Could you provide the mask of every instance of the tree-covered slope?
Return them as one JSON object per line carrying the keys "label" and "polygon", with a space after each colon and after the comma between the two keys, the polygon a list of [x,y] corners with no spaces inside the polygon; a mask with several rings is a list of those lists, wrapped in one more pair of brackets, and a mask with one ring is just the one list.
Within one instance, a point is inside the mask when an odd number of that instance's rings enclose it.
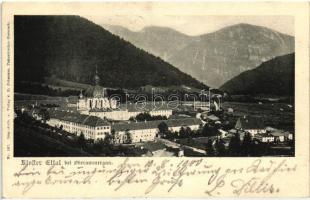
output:
{"label": "tree-covered slope", "polygon": [[220,89],[223,91],[226,91],[233,94],[264,94],[292,96],[294,95],[294,79],[295,59],[294,54],[287,54],[289,55],[280,56],[265,62],[255,69],[244,72],[225,83]]}
{"label": "tree-covered slope", "polygon": [[112,34],[101,27],[85,19],[78,16],[15,16],[14,20],[15,40],[15,81],[44,82],[46,77],[82,83],[92,84],[96,66],[101,80],[100,84],[106,87],[111,87],[134,88],[146,85],[163,86],[175,86],[185,85],[200,88],[206,87],[205,85],[159,58],[152,55],[140,49]]}

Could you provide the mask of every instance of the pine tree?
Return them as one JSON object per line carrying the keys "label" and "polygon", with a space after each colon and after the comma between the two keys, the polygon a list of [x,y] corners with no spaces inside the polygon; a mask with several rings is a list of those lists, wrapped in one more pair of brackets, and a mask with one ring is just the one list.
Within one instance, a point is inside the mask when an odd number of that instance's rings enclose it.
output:
{"label": "pine tree", "polygon": [[239,156],[240,154],[240,145],[241,141],[240,140],[240,136],[238,132],[231,138],[229,145],[229,152],[231,156]]}
{"label": "pine tree", "polygon": [[179,133],[180,137],[181,138],[185,138],[186,134],[185,132],[185,128],[182,126],[180,129]]}
{"label": "pine tree", "polygon": [[112,143],[115,144],[116,142],[116,133],[114,129],[111,130]]}
{"label": "pine tree", "polygon": [[104,139],[103,141],[105,145],[111,145],[113,141],[113,139],[112,135],[108,134],[107,134]]}
{"label": "pine tree", "polygon": [[226,149],[224,143],[224,141],[220,139],[221,140],[217,140],[215,144],[215,147],[217,152],[217,156],[226,156]]}
{"label": "pine tree", "polygon": [[244,137],[243,140],[241,147],[241,151],[243,156],[251,156],[253,151],[252,138],[250,134],[251,133],[246,132]]}
{"label": "pine tree", "polygon": [[206,150],[207,156],[213,157],[214,155],[215,157],[215,150],[212,143],[213,143],[211,139],[209,139],[206,145]]}
{"label": "pine tree", "polygon": [[160,132],[160,133],[165,134],[168,132],[168,126],[165,122],[161,122],[158,126],[158,128]]}
{"label": "pine tree", "polygon": [[86,147],[86,141],[85,137],[83,133],[81,133],[78,138],[77,140],[77,144],[80,148],[85,149]]}

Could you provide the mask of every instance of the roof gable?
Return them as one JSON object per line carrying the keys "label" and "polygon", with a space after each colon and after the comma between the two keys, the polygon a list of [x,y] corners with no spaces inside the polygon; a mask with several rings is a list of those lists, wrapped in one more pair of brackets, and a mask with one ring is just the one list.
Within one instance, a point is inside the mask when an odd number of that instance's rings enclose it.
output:
{"label": "roof gable", "polygon": [[242,129],[246,130],[251,129],[264,129],[265,127],[261,118],[248,117],[248,116],[246,117],[240,117],[237,121],[235,127],[237,129]]}

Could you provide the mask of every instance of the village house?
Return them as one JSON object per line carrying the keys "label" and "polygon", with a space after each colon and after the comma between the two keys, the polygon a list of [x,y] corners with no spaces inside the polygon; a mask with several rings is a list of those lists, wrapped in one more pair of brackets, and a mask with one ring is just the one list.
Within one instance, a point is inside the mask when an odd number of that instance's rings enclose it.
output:
{"label": "village house", "polygon": [[245,131],[250,133],[253,138],[256,134],[261,134],[266,133],[266,130],[264,125],[261,119],[259,118],[257,118],[246,116],[242,117],[240,117],[237,121],[235,127],[235,129]]}
{"label": "village house", "polygon": [[204,111],[210,111],[210,106],[209,102],[197,101],[181,101],[181,105],[185,106],[189,106],[194,108],[195,110],[200,109]]}
{"label": "village house", "polygon": [[292,140],[293,138],[293,134],[286,131],[276,130],[272,132],[269,133],[275,137],[275,141],[280,142],[284,142],[288,140]]}
{"label": "village house", "polygon": [[258,140],[263,143],[270,143],[275,141],[275,137],[271,134],[269,133],[262,133],[258,134],[255,134],[254,138]]}
{"label": "village house", "polygon": [[141,147],[146,149],[151,152],[151,155],[155,157],[161,157],[167,155],[173,156],[172,155],[174,154],[171,152],[166,151],[166,145],[164,143],[158,142],[155,143],[151,142],[147,142],[145,143],[144,143]]}
{"label": "village house", "polygon": [[273,137],[274,135],[275,141],[280,142],[284,142],[285,140],[285,134],[284,136],[283,132],[274,132],[270,133]]}
{"label": "village house", "polygon": [[168,129],[172,132],[179,132],[182,127],[186,128],[187,127],[194,131],[199,129],[202,124],[202,121],[200,119],[194,118],[182,118],[178,119],[171,119],[164,121],[168,126]]}

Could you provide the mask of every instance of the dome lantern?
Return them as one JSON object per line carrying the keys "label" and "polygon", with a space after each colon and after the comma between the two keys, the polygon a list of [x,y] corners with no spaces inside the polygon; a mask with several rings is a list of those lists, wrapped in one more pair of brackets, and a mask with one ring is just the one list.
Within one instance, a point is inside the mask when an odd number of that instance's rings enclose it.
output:
{"label": "dome lantern", "polygon": [[97,65],[96,67],[95,76],[94,77],[95,85],[99,85],[100,81],[100,77],[98,76]]}

